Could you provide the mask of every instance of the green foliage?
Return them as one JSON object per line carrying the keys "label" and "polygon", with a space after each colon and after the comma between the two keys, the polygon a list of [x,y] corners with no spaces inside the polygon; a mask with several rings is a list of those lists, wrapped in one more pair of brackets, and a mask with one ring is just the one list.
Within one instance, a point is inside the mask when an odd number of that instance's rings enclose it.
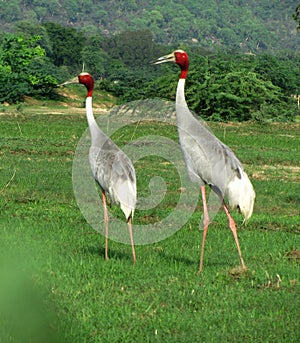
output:
{"label": "green foliage", "polygon": [[43,26],[46,28],[51,44],[51,50],[48,55],[56,66],[62,66],[64,65],[69,67],[71,72],[77,72],[82,64],[81,52],[83,48],[84,44],[84,38],[83,34],[72,28],[65,27],[58,24],[48,22]]}
{"label": "green foliage", "polygon": [[[179,45],[190,52],[191,64],[186,90],[187,100],[190,108],[205,118],[212,120],[292,120],[297,114],[296,102],[290,96],[300,94],[300,63],[299,53],[291,50],[279,51],[276,56],[268,54],[238,53],[242,51],[256,50],[260,52],[268,48],[270,37],[265,36],[266,30],[257,18],[251,19],[251,2],[244,7],[241,0],[238,7],[229,0],[218,4],[212,2],[201,7],[206,1],[197,2],[189,1],[158,6],[157,1],[143,2],[144,10],[139,16],[131,17],[139,11],[139,7],[135,1],[110,1],[102,3],[99,10],[103,15],[99,25],[107,25],[110,15],[116,19],[115,25],[123,32],[112,35],[98,35],[96,25],[85,26],[81,31],[52,22],[34,25],[26,19],[21,21],[16,20],[15,31],[19,33],[10,40],[6,34],[2,39],[1,58],[1,76],[2,92],[0,101],[18,102],[26,95],[52,97],[55,84],[79,73],[82,69],[82,64],[97,79],[101,79],[101,87],[117,96],[121,102],[144,98],[161,97],[174,100],[178,74],[174,72],[174,66],[151,66],[150,61],[174,49],[156,43],[166,41],[173,42],[175,47]],[[94,2],[78,2],[74,0],[68,0],[62,4],[74,25],[82,21],[85,15],[94,16]],[[51,1],[25,1],[26,8],[33,7],[38,10],[38,16],[42,23],[50,12],[53,17],[57,15],[57,0]],[[264,19],[272,16],[276,7],[263,2],[258,5],[258,9]],[[215,46],[219,45],[233,46],[235,50],[222,49],[218,52],[202,48],[209,47],[208,41],[213,41]],[[128,30],[133,24],[119,20],[123,15],[128,16],[139,30]],[[196,39],[190,48],[186,43],[191,32]],[[167,24],[168,29],[163,31],[167,36],[167,41],[160,30]],[[199,17],[195,18],[194,14],[199,10],[199,5],[202,9]],[[115,11],[112,15],[109,10],[113,3]],[[201,49],[195,43],[201,43]],[[215,20],[217,12],[219,20]],[[239,20],[235,19],[238,12]],[[201,33],[201,39],[197,36]]]}
{"label": "green foliage", "polygon": [[[290,95],[297,92],[300,86],[299,79],[300,75],[296,65],[290,64],[286,65],[286,61],[282,61],[277,57],[239,55],[235,54],[227,54],[223,53],[203,57],[190,53],[190,72],[187,80],[186,97],[190,108],[205,119],[225,121],[234,120],[242,121],[247,120],[292,120],[297,114],[296,103],[292,101]],[[148,88],[148,96],[153,92],[158,96],[173,100],[175,96],[175,89],[178,73],[175,78],[168,76],[153,80]]]}
{"label": "green foliage", "polygon": [[103,47],[109,54],[112,58],[121,60],[125,65],[127,67],[139,67],[144,66],[149,63],[153,54],[158,50],[154,51],[156,45],[155,45],[151,31],[147,30],[138,30],[136,31],[125,31],[108,39],[106,43]]}
{"label": "green foliage", "polygon": [[0,21],[3,22],[11,22],[13,21],[20,20],[22,16],[20,5],[18,0],[12,0],[10,1],[1,1],[0,4]]}
{"label": "green foliage", "polygon": [[273,85],[269,80],[265,81],[259,77],[257,73],[251,71],[239,70],[228,72],[224,75],[215,74],[206,79],[206,85],[198,87],[199,92],[195,91],[190,99],[191,107],[198,113],[212,120],[219,120],[223,121],[234,120],[244,121],[245,120],[256,119],[258,112],[265,120],[274,118],[278,119],[280,115],[278,106],[281,101],[281,97],[280,88]]}
{"label": "green foliage", "polygon": [[299,6],[297,6],[294,14],[293,15],[294,20],[298,23],[298,27],[297,28],[299,31],[300,27],[300,4],[297,5]]}
{"label": "green foliage", "polygon": [[[43,26],[44,39],[38,36],[31,36],[29,32],[36,32],[35,28],[24,23],[23,26],[26,33],[26,38],[10,35],[3,37],[1,61],[2,74],[1,79],[3,94],[0,101],[18,102],[26,95],[53,98],[53,88],[58,79],[61,82],[81,71],[83,61],[86,69],[97,79],[101,79],[100,86],[119,98],[120,103],[145,98],[159,97],[174,100],[178,75],[175,71],[177,67],[170,65],[154,66],[149,62],[164,54],[170,52],[169,48],[154,43],[152,33],[147,30],[133,32],[127,31],[109,38],[97,35],[90,35],[84,39],[83,34],[50,22]],[[190,55],[190,72],[187,80],[186,95],[189,107],[206,119],[223,121],[236,120],[241,121],[254,119],[262,121],[277,120],[293,120],[297,114],[296,102],[292,100],[291,94],[299,94],[300,84],[300,69],[299,54],[288,50],[278,56],[245,54],[238,54],[233,51],[224,50],[216,53],[208,53],[201,49],[191,49],[185,46]],[[39,41],[43,41],[47,49],[41,48]],[[66,37],[62,42],[61,37]]]}
{"label": "green foliage", "polygon": [[300,53],[290,53],[286,52],[286,54],[278,54],[278,56],[264,54],[256,56],[258,61],[255,70],[262,78],[270,80],[273,84],[281,88],[282,91],[288,96],[294,93],[297,94],[300,92],[300,84],[299,80],[300,76]]}
{"label": "green foliage", "polygon": [[92,74],[95,79],[102,78],[106,73],[107,68],[107,64],[109,60],[109,56],[101,46],[103,42],[103,38],[99,35],[95,35],[87,38],[87,42],[82,49],[81,53],[81,57],[84,64],[86,70],[87,70]]}
{"label": "green foliage", "polygon": [[15,28],[15,34],[24,38],[29,39],[33,36],[38,36],[40,37],[39,44],[45,51],[46,55],[49,56],[51,55],[52,51],[51,41],[50,40],[46,29],[44,25],[38,24],[34,24],[30,21],[26,20],[22,21],[20,21],[16,23]]}
{"label": "green foliage", "polygon": [[296,50],[300,42],[300,38],[296,31],[297,25],[293,18],[297,21],[299,8],[295,11],[295,1],[276,1],[262,0],[258,2],[253,0],[224,0],[220,1],[202,0],[189,0],[179,1],[167,0],[163,1],[157,0],[118,0],[96,1],[68,0],[60,1],[56,0],[22,1],[0,1],[0,23],[3,28],[11,32],[16,24],[20,21],[26,20],[37,25],[51,22],[81,30],[91,25],[98,33],[112,36],[124,31],[149,30],[154,34],[155,41],[162,44],[177,44],[184,42],[193,45],[200,45],[204,47],[229,47],[245,52],[279,51],[283,49],[291,49]]}
{"label": "green foliage", "polygon": [[53,92],[53,88],[57,85],[57,81],[60,75],[57,69],[45,58],[36,58],[30,63],[29,68],[32,72],[28,77],[31,87],[29,94],[33,95],[36,97],[50,98],[55,97],[55,93]]}
{"label": "green foliage", "polygon": [[21,72],[30,63],[33,58],[38,57],[44,56],[44,50],[40,46],[36,44],[40,40],[40,36],[36,36],[26,40],[21,37],[19,37],[12,35],[8,35],[4,41],[2,47],[2,64],[9,64],[15,72]]}
{"label": "green foliage", "polygon": [[166,48],[154,43],[152,33],[148,30],[141,30],[134,32],[130,31],[126,31],[120,34],[102,41],[100,45],[101,49],[106,52],[105,69],[105,78],[101,83],[102,88],[107,90],[119,97],[121,102],[131,101],[138,99],[145,98],[148,94],[146,89],[149,81],[153,80],[153,75],[157,74],[153,69],[150,62],[162,54],[167,52]]}
{"label": "green foliage", "polygon": [[22,100],[25,95],[30,95],[36,93],[36,91],[41,95],[50,94],[57,82],[53,75],[46,73],[46,69],[41,67],[49,65],[45,55],[45,51],[38,44],[40,37],[36,36],[26,39],[19,36],[11,35],[7,35],[3,40],[0,49],[0,85],[1,89],[0,102],[17,102]]}

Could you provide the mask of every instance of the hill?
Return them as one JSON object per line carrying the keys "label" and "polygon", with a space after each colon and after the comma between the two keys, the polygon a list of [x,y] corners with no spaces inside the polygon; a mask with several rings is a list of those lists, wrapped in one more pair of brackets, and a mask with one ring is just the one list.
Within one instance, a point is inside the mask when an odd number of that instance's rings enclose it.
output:
{"label": "hill", "polygon": [[108,36],[128,30],[140,30],[149,29],[153,33],[155,42],[159,43],[176,45],[183,43],[205,47],[227,47],[247,52],[275,52],[287,49],[295,50],[299,47],[300,36],[297,32],[297,24],[293,19],[298,0],[285,0],[279,1],[257,0],[166,0],[162,2],[158,0],[109,0],[105,1],[57,0],[42,0],[38,1],[24,0],[0,1],[0,24],[3,31],[14,31],[16,25],[22,21],[28,21],[34,24],[53,22],[87,31],[94,34],[98,32]]}

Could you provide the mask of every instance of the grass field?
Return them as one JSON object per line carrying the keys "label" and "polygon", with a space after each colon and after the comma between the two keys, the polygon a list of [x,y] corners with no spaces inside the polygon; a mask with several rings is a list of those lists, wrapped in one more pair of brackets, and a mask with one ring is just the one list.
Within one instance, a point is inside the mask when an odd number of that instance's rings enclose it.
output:
{"label": "grass field", "polygon": [[[91,228],[82,215],[76,203],[72,186],[72,164],[77,143],[87,126],[84,109],[74,111],[61,108],[48,108],[48,114],[39,108],[25,107],[21,111],[11,110],[0,114],[0,235],[1,239],[0,266],[0,342],[224,342],[300,342],[300,236],[299,220],[300,188],[299,123],[247,124],[232,123],[228,124],[215,123],[210,125],[217,136],[234,150],[243,163],[256,191],[256,200],[254,214],[247,225],[242,225],[242,217],[237,213],[233,213],[237,222],[241,247],[248,272],[244,274],[235,274],[235,269],[239,264],[238,254],[224,214],[220,212],[210,226],[205,251],[204,272],[199,276],[198,269],[202,233],[199,229],[201,214],[201,202],[187,223],[171,237],[157,243],[136,247],[137,265],[132,264],[130,247],[110,240],[109,261],[104,261],[104,238]],[[135,222],[140,224],[161,218],[173,208],[178,185],[173,169],[165,164],[153,169],[154,161],[145,159],[144,164],[136,164],[139,192],[146,191],[149,180],[149,173],[169,176],[168,191],[164,200],[154,210],[136,212]],[[129,127],[114,136],[120,147],[133,137],[149,133],[154,128],[148,123],[141,123],[138,128]],[[156,132],[177,141],[176,129],[156,126]]]}

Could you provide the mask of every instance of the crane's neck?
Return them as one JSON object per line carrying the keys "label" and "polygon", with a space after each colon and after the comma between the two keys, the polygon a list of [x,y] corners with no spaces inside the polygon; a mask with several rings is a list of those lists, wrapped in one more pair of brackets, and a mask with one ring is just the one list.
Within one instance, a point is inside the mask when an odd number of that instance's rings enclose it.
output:
{"label": "crane's neck", "polygon": [[96,135],[97,130],[98,132],[98,127],[95,119],[93,114],[92,103],[92,96],[89,96],[89,94],[86,98],[86,115],[91,135],[92,140],[93,142],[93,139]]}
{"label": "crane's neck", "polygon": [[186,68],[182,68],[181,71],[180,75],[180,79],[186,79],[188,72],[188,67],[184,67]]}
{"label": "crane's neck", "polygon": [[185,98],[185,83],[186,79],[184,78],[180,78],[178,82],[176,94],[176,107],[181,106],[187,107],[187,104]]}
{"label": "crane's neck", "polygon": [[180,78],[178,82],[176,96],[176,116],[177,126],[179,134],[179,139],[182,133],[190,131],[190,128],[195,119],[188,107],[185,98],[185,78]]}

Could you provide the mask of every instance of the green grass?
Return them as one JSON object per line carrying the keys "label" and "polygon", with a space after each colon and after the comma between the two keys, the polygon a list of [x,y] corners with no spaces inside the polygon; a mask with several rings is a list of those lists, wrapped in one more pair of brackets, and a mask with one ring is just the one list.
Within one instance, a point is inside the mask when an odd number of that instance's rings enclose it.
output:
{"label": "green grass", "polygon": [[[300,166],[299,155],[299,124],[210,124],[214,132],[237,153],[252,181],[257,195],[254,213],[248,224],[243,227],[241,215],[233,213],[238,225],[240,244],[248,270],[247,274],[233,274],[238,262],[238,255],[223,212],[219,213],[210,227],[207,239],[203,274],[197,274],[202,236],[198,226],[201,216],[201,200],[198,209],[182,229],[170,237],[158,243],[136,247],[137,265],[132,264],[130,246],[110,241],[108,262],[104,262],[104,239],[89,226],[77,206],[72,187],[72,162],[77,143],[87,126],[84,114],[46,114],[33,110],[31,115],[28,108],[21,114],[17,112],[0,114],[0,141],[0,234],[1,238],[0,267],[0,342],[256,342],[298,342],[300,338],[299,311],[299,252],[300,248],[299,211],[300,196],[299,179]],[[156,162],[147,158],[136,164],[139,194],[147,194],[149,177],[159,174],[166,180],[168,191],[162,203],[154,209],[136,212],[135,222],[140,224],[158,220],[168,214],[176,206],[178,182],[176,172],[162,160]],[[134,126],[125,128],[113,136],[121,146],[133,138],[153,132],[177,140],[176,128],[141,123],[138,128]]]}

